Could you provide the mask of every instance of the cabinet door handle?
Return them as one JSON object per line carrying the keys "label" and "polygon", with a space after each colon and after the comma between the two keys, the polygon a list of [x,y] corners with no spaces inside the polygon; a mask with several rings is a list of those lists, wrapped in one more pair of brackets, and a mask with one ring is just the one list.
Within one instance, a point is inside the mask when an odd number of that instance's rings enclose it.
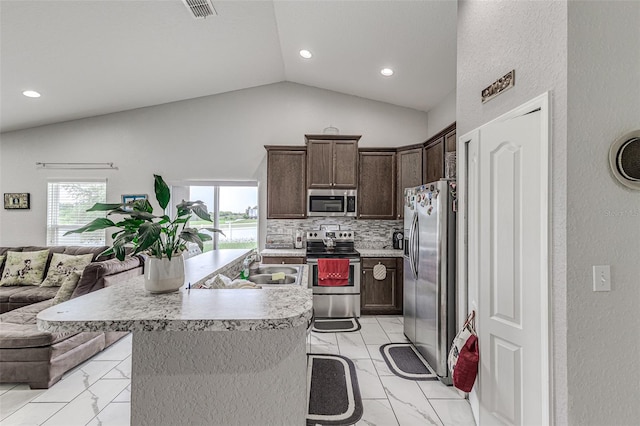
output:
{"label": "cabinet door handle", "polygon": [[363,272],[362,270],[363,275],[367,272],[363,270]]}

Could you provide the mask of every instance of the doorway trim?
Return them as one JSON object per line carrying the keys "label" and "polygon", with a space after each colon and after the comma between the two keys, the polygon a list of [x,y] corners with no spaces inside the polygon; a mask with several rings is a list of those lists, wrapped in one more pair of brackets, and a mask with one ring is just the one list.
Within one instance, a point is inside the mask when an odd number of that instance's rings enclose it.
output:
{"label": "doorway trim", "polygon": [[[546,190],[540,200],[542,225],[546,231],[541,236],[541,258],[546,266],[545,274],[541,274],[542,280],[540,294],[541,317],[545,322],[541,328],[540,348],[541,364],[542,413],[540,418],[547,419],[547,424],[553,424],[553,346],[551,284],[551,255],[552,227],[550,222],[551,214],[551,163],[550,152],[552,141],[550,123],[551,112],[550,107],[551,92],[546,92],[457,138],[457,180],[458,202],[457,241],[458,325],[458,329],[462,326],[468,312],[479,309],[471,301],[470,294],[478,294],[478,289],[469,288],[468,281],[468,188],[475,183],[467,183],[468,177],[469,158],[468,154],[469,144],[480,139],[480,131],[483,127],[525,115],[539,109],[541,113],[541,161],[542,173]],[[479,401],[475,385],[469,397],[476,423],[478,423]]]}

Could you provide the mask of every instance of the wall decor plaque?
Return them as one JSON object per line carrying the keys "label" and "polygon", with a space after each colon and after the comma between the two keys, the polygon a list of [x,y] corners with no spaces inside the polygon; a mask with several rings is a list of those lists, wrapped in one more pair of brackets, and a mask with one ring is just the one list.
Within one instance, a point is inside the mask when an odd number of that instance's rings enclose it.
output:
{"label": "wall decor plaque", "polygon": [[494,98],[500,94],[504,91],[514,86],[515,84],[515,70],[512,70],[500,78],[484,89],[482,90],[481,95],[482,103],[485,103],[490,100]]}
{"label": "wall decor plaque", "polygon": [[30,209],[30,193],[4,193],[4,209]]}

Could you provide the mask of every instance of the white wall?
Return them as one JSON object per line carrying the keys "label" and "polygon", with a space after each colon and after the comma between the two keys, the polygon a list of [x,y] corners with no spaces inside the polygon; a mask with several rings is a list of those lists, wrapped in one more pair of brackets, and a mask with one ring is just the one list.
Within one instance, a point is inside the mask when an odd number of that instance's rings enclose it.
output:
{"label": "white wall", "polygon": [[[568,77],[567,234],[567,306],[569,362],[568,367],[569,402],[569,423],[578,425],[639,424],[640,408],[637,399],[640,392],[640,368],[637,363],[640,350],[640,321],[637,316],[640,298],[640,192],[627,189],[612,177],[608,164],[608,149],[614,140],[630,131],[640,128],[640,2],[598,2],[570,1],[568,11]],[[608,293],[592,292],[592,265],[611,265],[612,290]]]}
{"label": "white wall", "polygon": [[[607,158],[609,146],[617,137],[640,127],[640,20],[640,2],[622,2],[571,1],[567,2],[463,2],[458,7],[458,51],[457,128],[461,135],[547,90],[552,93],[552,286],[554,389],[554,419],[556,424],[600,425],[605,424],[636,424],[640,414],[640,406],[634,402],[640,381],[636,354],[640,352],[637,311],[640,294],[640,193],[625,188],[612,179]],[[516,69],[516,86],[486,104],[480,104],[480,90],[510,69]],[[611,264],[612,292],[595,294],[592,289],[592,265]]]}
{"label": "white wall", "polygon": [[[566,334],[566,181],[567,143],[566,139],[567,77],[566,49],[567,43],[567,3],[559,1],[522,1],[503,0],[490,2],[468,1],[458,1],[457,135],[462,135],[527,101],[547,91],[551,91],[551,105],[552,209],[551,216],[552,242],[551,255],[552,263],[551,292],[552,302],[553,351],[552,355],[554,388],[553,405],[555,423],[561,425],[567,424],[567,409],[568,400],[566,378],[567,353]],[[481,90],[512,69],[516,71],[515,87],[483,105],[480,98]],[[572,352],[572,362],[577,355]]]}
{"label": "white wall", "polygon": [[[398,146],[419,143],[427,138],[427,113],[293,83],[278,83],[234,92],[1,134],[0,192],[31,192],[32,206],[30,211],[0,211],[0,245],[44,245],[46,235],[46,181],[51,178],[108,177],[108,202],[119,202],[122,193],[147,193],[153,198],[153,173],[162,175],[167,181],[190,179],[254,180],[261,175],[259,167],[266,155],[263,144],[304,145],[304,133],[321,133],[329,124],[338,128],[342,134],[361,134],[360,147]],[[37,170],[34,162],[105,162],[115,162],[118,171]]]}
{"label": "white wall", "polygon": [[428,128],[427,135],[427,139],[438,133],[456,121],[456,90],[451,91],[445,98],[427,113],[427,122]]}

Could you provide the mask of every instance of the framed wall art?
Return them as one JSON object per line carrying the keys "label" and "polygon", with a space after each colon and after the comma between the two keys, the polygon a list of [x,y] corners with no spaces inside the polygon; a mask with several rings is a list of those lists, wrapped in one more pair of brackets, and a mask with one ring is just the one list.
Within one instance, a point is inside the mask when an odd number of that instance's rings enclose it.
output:
{"label": "framed wall art", "polygon": [[4,193],[4,209],[30,209],[30,193]]}
{"label": "framed wall art", "polygon": [[[124,194],[120,197],[122,198],[122,202],[123,204],[130,203],[137,200],[144,200],[148,199],[148,195],[146,194]],[[127,211],[133,211],[133,207],[125,207],[126,212]]]}

